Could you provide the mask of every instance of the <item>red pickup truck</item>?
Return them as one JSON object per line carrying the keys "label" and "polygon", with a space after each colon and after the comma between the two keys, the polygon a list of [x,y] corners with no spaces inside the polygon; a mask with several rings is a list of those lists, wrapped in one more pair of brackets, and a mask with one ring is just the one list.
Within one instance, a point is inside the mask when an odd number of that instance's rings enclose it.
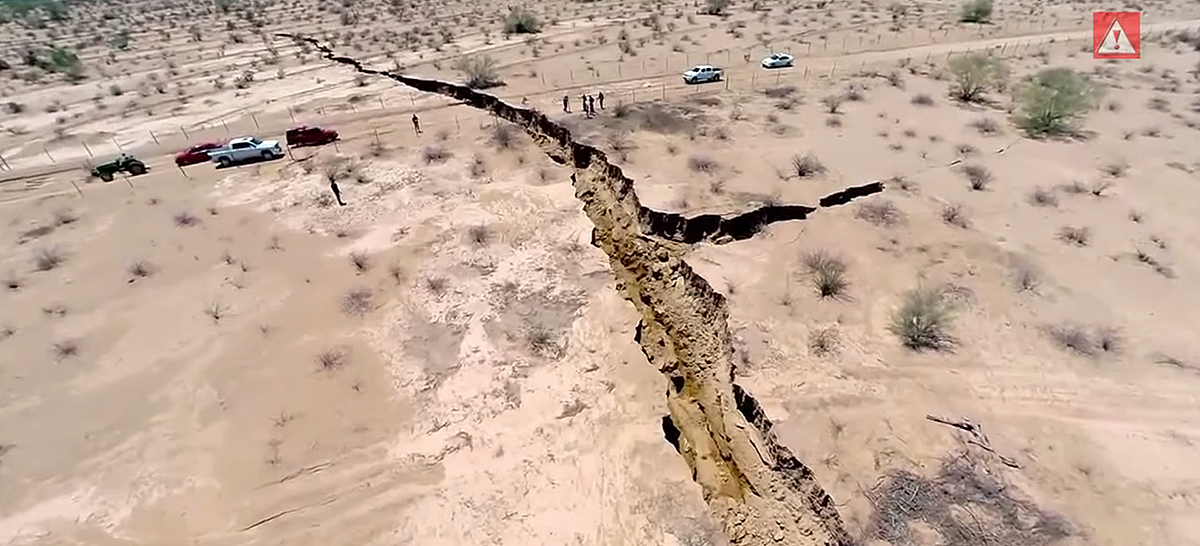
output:
{"label": "red pickup truck", "polygon": [[337,131],[314,126],[298,126],[286,131],[285,137],[286,143],[289,147],[316,145],[320,145],[329,143],[339,139]]}

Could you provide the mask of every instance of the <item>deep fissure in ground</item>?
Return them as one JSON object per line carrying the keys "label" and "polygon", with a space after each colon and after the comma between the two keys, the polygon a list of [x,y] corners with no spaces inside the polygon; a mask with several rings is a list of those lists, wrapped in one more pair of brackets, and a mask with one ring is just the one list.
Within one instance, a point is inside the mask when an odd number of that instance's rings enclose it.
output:
{"label": "deep fissure in ground", "polygon": [[280,36],[314,45],[329,60],[354,67],[360,73],[386,77],[414,89],[449,97],[520,126],[553,161],[573,167],[572,182],[585,213],[594,224],[593,243],[607,254],[619,288],[641,316],[635,336],[649,362],[669,379],[666,395],[669,415],[663,418],[664,435],[689,465],[714,518],[720,523],[730,543],[738,546],[777,545],[848,545],[853,543],[833,502],[817,482],[812,472],[776,439],[769,418],[750,394],[734,383],[733,346],[728,326],[728,309],[725,299],[684,261],[684,243],[710,242],[719,243],[750,238],[772,222],[803,219],[821,208],[837,206],[884,190],[881,181],[850,188],[821,199],[817,206],[790,205],[766,206],[735,216],[703,215],[690,217],[652,210],[640,204],[630,179],[597,148],[575,141],[568,129],[535,110],[511,105],[494,96],[458,84],[371,69],[354,59],[338,55],[315,39],[285,33]]}

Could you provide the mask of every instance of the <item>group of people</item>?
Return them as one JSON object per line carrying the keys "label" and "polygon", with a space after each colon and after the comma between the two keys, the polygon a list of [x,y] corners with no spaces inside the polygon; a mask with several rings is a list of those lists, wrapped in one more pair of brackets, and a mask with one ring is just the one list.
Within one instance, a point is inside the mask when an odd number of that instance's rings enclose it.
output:
{"label": "group of people", "polygon": [[[599,92],[594,96],[585,94],[580,96],[582,112],[588,117],[593,117],[596,113],[596,105],[599,104],[600,109],[604,109],[604,96],[603,92]],[[564,95],[562,101],[564,113],[570,113],[570,99],[568,95]]]}

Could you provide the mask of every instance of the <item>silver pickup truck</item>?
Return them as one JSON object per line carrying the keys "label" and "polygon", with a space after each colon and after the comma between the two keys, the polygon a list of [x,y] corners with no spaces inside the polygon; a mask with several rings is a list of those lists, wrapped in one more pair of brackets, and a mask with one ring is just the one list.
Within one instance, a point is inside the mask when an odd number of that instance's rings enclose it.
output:
{"label": "silver pickup truck", "polygon": [[232,164],[254,159],[272,160],[283,156],[283,151],[278,141],[272,140],[263,140],[257,137],[239,137],[231,140],[222,147],[214,149],[208,151],[209,158],[223,168]]}

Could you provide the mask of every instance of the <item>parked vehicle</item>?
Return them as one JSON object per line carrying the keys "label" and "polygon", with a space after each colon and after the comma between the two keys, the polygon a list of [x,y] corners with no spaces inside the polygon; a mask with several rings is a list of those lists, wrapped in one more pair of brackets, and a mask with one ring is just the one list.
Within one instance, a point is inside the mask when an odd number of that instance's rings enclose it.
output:
{"label": "parked vehicle", "polygon": [[259,159],[268,160],[275,159],[283,156],[283,152],[278,141],[272,140],[263,140],[257,137],[241,137],[230,140],[225,146],[209,150],[208,154],[211,160],[222,167],[249,160]]}
{"label": "parked vehicle", "polygon": [[790,67],[794,65],[794,57],[791,55],[783,53],[773,53],[773,54],[763,59],[761,63],[762,67],[770,69],[775,68]]}
{"label": "parked vehicle", "polygon": [[114,179],[114,175],[119,172],[127,172],[133,175],[139,175],[148,171],[148,167],[143,162],[132,156],[122,153],[116,158],[107,162],[94,166],[91,171],[92,176],[97,177],[106,182],[110,182]]}
{"label": "parked vehicle", "polygon": [[683,73],[683,81],[687,84],[695,84],[716,81],[720,81],[723,76],[723,69],[708,65],[698,65]]}
{"label": "parked vehicle", "polygon": [[298,126],[287,131],[285,135],[285,139],[287,146],[291,147],[315,145],[323,145],[338,140],[339,137],[336,131],[315,126]]}
{"label": "parked vehicle", "polygon": [[218,148],[222,147],[225,143],[215,142],[208,142],[197,144],[176,154],[175,159],[175,163],[181,167],[194,164],[206,162],[210,160],[209,151]]}

